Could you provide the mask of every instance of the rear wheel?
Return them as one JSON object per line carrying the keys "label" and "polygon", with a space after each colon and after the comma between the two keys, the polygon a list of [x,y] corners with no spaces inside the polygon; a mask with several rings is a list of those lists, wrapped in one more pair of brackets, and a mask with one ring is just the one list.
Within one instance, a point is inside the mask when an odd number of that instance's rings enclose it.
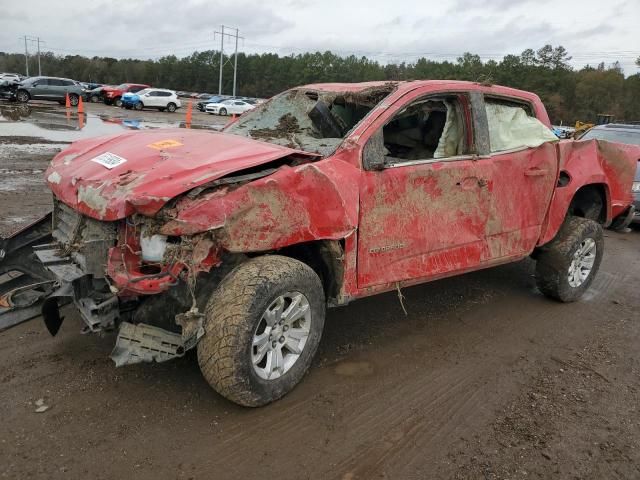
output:
{"label": "rear wheel", "polygon": [[114,102],[115,106],[120,107],[122,106],[122,100],[119,96],[118,98],[116,98]]}
{"label": "rear wheel", "polygon": [[536,280],[539,290],[544,294],[550,297],[563,302],[573,302],[581,297],[591,284],[599,268],[604,250],[603,232],[601,225],[594,221],[579,217],[569,217],[565,222],[556,236],[551,242],[543,247],[537,257],[536,272]]}
{"label": "rear wheel", "polygon": [[318,275],[304,263],[283,256],[265,256],[252,259],[235,268],[220,284],[209,301],[206,310],[205,335],[198,344],[198,361],[204,377],[217,392],[240,405],[254,407],[264,405],[280,398],[294,388],[308,370],[320,340],[325,318],[325,302],[323,289]]}
{"label": "rear wheel", "polygon": [[19,90],[16,95],[16,97],[17,101],[21,103],[25,103],[29,101],[30,99],[30,94],[25,90]]}
{"label": "rear wheel", "polygon": [[167,106],[167,111],[171,113],[175,112],[177,108],[176,104],[171,102]]}
{"label": "rear wheel", "polygon": [[227,115],[227,111],[226,108],[221,108],[219,111],[219,115],[225,116]]}

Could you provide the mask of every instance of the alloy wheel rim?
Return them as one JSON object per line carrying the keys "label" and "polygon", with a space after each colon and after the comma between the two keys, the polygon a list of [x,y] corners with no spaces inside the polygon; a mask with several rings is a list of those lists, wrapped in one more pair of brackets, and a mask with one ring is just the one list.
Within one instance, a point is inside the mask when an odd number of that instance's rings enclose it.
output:
{"label": "alloy wheel rim", "polygon": [[568,271],[568,282],[570,286],[575,288],[580,286],[585,282],[592,272],[596,257],[597,249],[596,242],[591,238],[587,238],[581,242],[579,248],[575,251],[570,265]]}
{"label": "alloy wheel rim", "polygon": [[255,372],[259,377],[265,380],[275,380],[288,372],[300,358],[308,341],[312,319],[310,305],[306,296],[299,292],[294,291],[284,293],[276,298],[264,312],[257,326],[252,339],[251,354],[252,365]]}

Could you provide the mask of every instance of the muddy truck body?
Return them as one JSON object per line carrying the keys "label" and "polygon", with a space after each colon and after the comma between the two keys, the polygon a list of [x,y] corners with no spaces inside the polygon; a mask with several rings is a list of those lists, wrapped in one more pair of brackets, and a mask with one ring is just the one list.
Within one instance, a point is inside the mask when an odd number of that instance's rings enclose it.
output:
{"label": "muddy truck body", "polygon": [[1,298],[7,324],[17,323],[40,309],[48,330],[55,335],[63,322],[62,309],[76,308],[87,332],[118,332],[112,356],[117,365],[170,360],[196,347],[200,367],[209,384],[225,397],[244,406],[260,406],[282,397],[298,383],[309,367],[322,333],[326,309],[381,292],[532,257],[536,259],[536,279],[540,292],[559,301],[576,301],[591,284],[603,256],[603,226],[625,227],[633,215],[631,186],[640,154],[638,147],[598,141],[560,141],[551,133],[548,115],[537,95],[508,88],[453,81],[417,81],[413,82],[309,85],[284,92],[217,132],[183,129],[158,129],[80,141],[55,156],[45,175],[54,197],[52,216],[3,241],[4,262],[0,263],[0,274],[11,275],[12,289]]}

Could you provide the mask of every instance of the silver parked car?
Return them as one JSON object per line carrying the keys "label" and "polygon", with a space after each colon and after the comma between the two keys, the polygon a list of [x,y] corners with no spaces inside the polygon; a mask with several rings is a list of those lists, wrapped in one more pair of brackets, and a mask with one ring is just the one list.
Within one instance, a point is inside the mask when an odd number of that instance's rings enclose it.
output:
{"label": "silver parked car", "polygon": [[76,107],[80,98],[83,94],[83,88],[80,83],[70,79],[63,78],[38,76],[39,77],[30,77],[20,82],[16,92],[16,100],[22,103],[26,103],[30,100],[45,100],[56,101],[62,104],[65,103],[66,96],[68,93],[71,105]]}

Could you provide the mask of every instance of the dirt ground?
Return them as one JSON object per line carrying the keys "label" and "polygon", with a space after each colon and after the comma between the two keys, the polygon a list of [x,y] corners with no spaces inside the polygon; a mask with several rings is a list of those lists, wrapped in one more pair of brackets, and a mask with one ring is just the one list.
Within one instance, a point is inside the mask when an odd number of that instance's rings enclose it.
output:
{"label": "dirt ground", "polygon": [[[243,409],[217,395],[201,377],[194,354],[170,363],[116,368],[108,357],[115,337],[80,335],[81,321],[70,308],[60,333],[52,339],[39,318],[0,334],[0,478],[278,479],[569,479],[640,478],[640,363],[637,350],[640,343],[640,228],[626,234],[606,232],[606,252],[599,275],[583,300],[573,304],[558,304],[542,296],[534,287],[533,261],[525,261],[404,290],[406,317],[395,293],[370,298],[330,311],[315,364],[298,387],[281,401],[260,409]],[[52,151],[26,155],[21,149],[11,160],[0,154],[0,169],[32,171],[25,183],[5,174],[0,185],[1,222],[6,228],[45,209],[41,170]],[[8,181],[16,183],[8,193],[3,189]]]}

